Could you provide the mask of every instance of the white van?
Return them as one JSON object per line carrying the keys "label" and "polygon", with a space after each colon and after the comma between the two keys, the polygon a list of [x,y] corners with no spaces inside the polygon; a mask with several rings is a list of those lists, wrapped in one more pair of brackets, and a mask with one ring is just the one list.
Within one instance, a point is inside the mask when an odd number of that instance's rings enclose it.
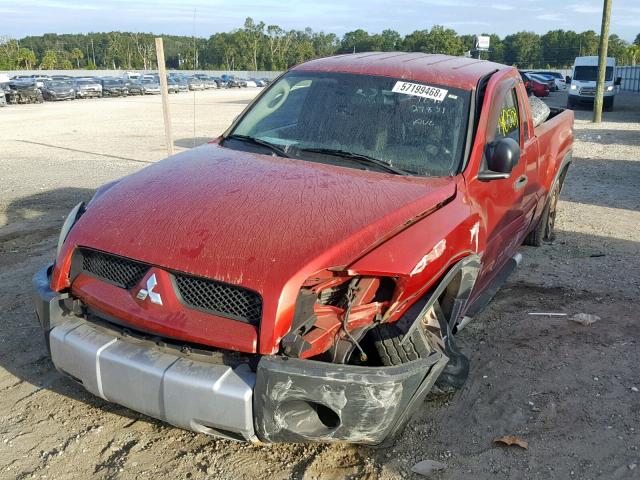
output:
{"label": "white van", "polygon": [[[598,56],[583,56],[575,59],[572,75],[569,79],[570,83],[567,106],[570,108],[582,103],[594,104],[598,71]],[[615,59],[609,56],[606,61],[605,79],[603,105],[606,110],[612,110],[616,93],[616,87],[620,84],[620,80],[617,76]]]}

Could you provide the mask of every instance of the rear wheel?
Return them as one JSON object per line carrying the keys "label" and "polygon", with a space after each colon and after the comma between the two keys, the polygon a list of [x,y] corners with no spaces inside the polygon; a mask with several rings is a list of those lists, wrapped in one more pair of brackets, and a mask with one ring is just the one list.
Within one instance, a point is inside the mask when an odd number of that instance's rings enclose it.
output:
{"label": "rear wheel", "polygon": [[562,179],[556,183],[551,193],[549,201],[546,206],[536,227],[526,238],[524,244],[526,245],[539,247],[545,242],[552,242],[555,238],[555,223],[557,211],[557,205],[561,189]]}

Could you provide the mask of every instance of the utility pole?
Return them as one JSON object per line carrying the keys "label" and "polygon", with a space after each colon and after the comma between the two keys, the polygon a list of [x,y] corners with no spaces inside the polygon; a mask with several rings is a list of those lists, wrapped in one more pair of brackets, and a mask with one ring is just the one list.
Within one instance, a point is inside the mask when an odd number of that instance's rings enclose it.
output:
{"label": "utility pole", "polygon": [[163,45],[163,41],[161,37],[155,39],[159,78],[160,82],[164,120],[165,134],[165,139],[168,155],[173,155],[174,152],[173,147],[172,133],[170,112],[168,96],[167,75],[166,71]]}
{"label": "utility pole", "polygon": [[600,123],[602,118],[603,97],[607,59],[608,42],[611,12],[612,4],[612,0],[604,0],[602,22],[599,50],[598,69],[598,74],[594,104],[593,123]]}

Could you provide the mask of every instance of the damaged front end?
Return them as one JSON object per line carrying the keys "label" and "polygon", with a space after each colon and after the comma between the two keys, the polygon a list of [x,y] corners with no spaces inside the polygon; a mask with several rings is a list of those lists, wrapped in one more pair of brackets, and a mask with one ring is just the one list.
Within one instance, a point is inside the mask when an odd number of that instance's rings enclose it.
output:
{"label": "damaged front end", "polygon": [[434,352],[433,354],[402,365],[375,368],[351,365],[338,365],[315,361],[272,356],[263,357],[258,365],[257,378],[254,394],[255,425],[257,435],[266,442],[322,442],[341,441],[373,445],[383,445],[391,442],[429,392],[448,360],[442,353]]}
{"label": "damaged front end", "polygon": [[[358,277],[341,278],[332,276],[312,281],[302,290],[295,331],[282,346],[282,351],[275,355],[230,354],[220,350],[201,350],[122,327],[99,318],[78,299],[52,291],[49,286],[52,266],[37,273],[33,283],[36,309],[54,365],[95,395],[183,428],[228,439],[254,442],[325,442],[342,441],[372,445],[388,445],[421,403],[448,362],[447,356],[436,348],[420,358],[395,366],[383,366],[366,333],[377,327],[393,297],[393,281]],[[302,322],[303,313],[314,320]]]}
{"label": "damaged front end", "polygon": [[385,323],[393,314],[404,292],[397,278],[352,275],[344,271],[327,270],[310,277],[299,291],[291,331],[281,340],[281,355],[262,357],[258,365],[254,396],[255,426],[258,437],[269,442],[342,441],[372,445],[386,445],[392,442],[430,390],[449,361],[440,333],[440,326],[433,327],[430,315],[433,309],[425,309],[426,301],[421,301],[403,315],[403,325],[412,326],[411,346],[404,348],[406,355],[395,364],[389,364],[389,357],[382,358],[380,351],[390,339],[381,330],[391,325]]}

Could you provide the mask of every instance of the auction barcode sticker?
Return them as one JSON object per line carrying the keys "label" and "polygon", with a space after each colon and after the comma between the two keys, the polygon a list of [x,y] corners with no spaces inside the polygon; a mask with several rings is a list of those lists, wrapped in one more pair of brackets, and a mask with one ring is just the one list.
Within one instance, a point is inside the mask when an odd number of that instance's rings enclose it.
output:
{"label": "auction barcode sticker", "polygon": [[422,97],[442,102],[447,94],[448,90],[430,86],[402,81],[397,81],[392,90],[392,92]]}

